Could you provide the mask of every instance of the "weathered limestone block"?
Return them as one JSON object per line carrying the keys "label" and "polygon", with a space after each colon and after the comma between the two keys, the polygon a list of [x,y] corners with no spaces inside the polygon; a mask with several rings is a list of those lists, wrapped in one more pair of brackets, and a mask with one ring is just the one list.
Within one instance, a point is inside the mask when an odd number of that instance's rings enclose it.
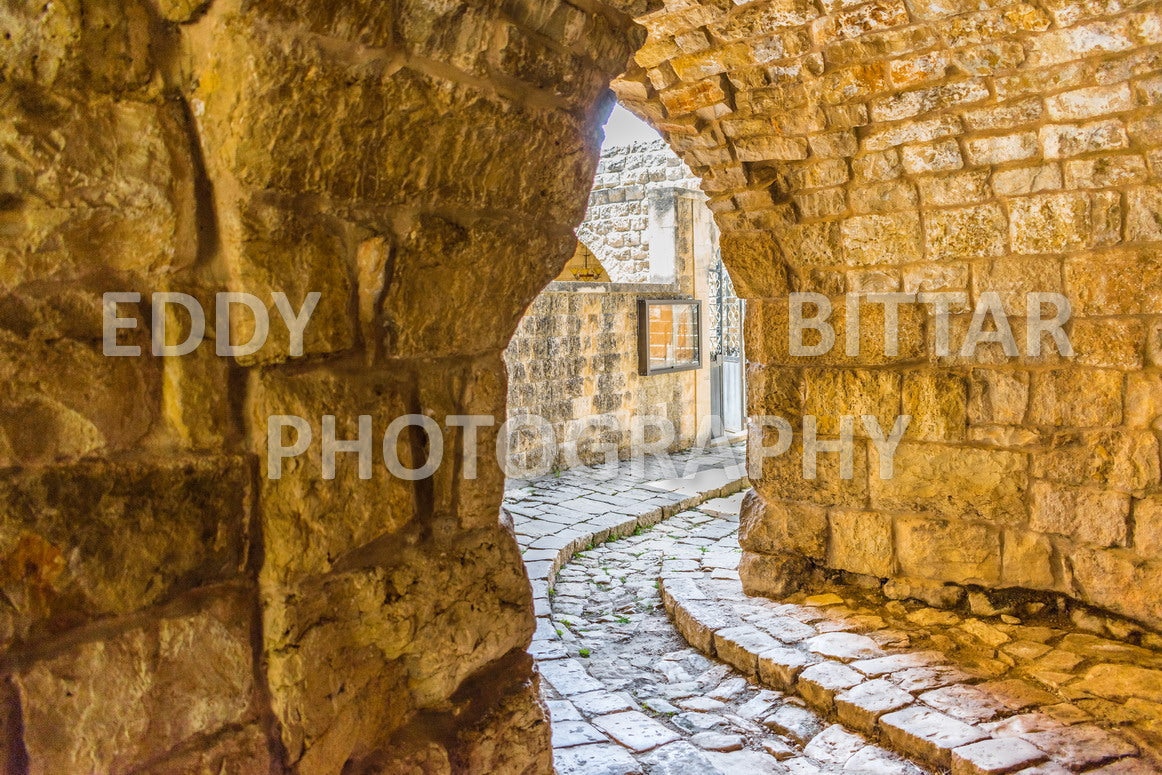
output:
{"label": "weathered limestone block", "polygon": [[192,156],[186,146],[185,115],[174,107],[130,100],[87,99],[26,84],[6,84],[0,88],[0,97],[8,107],[0,121],[0,136],[6,137],[0,163],[8,172],[0,188],[6,202],[3,218],[5,239],[0,247],[0,292],[10,291],[26,283],[51,279],[76,281],[90,274],[109,282],[109,272],[126,272],[119,286],[102,290],[142,290],[140,276],[189,265],[194,260]]}
{"label": "weathered limestone block", "polygon": [[744,551],[739,566],[739,574],[744,592],[749,595],[758,595],[774,598],[780,598],[798,590],[805,581],[808,568],[807,561],[802,557],[789,554],[769,555]]}
{"label": "weathered limestone block", "polygon": [[[383,68],[360,68],[314,44],[282,35],[279,30],[248,19],[226,17],[198,32],[196,67],[199,73],[198,126],[208,145],[207,163],[257,190],[271,189],[290,195],[313,193],[340,201],[516,210],[557,224],[580,221],[587,186],[596,163],[596,153],[585,146],[588,124],[564,111],[539,110],[406,67],[386,74]],[[215,50],[252,51],[260,56],[213,57]],[[480,148],[519,148],[521,153],[480,153]],[[292,92],[295,110],[285,110],[284,92]],[[277,158],[267,149],[279,147]]]}
{"label": "weathered limestone block", "polygon": [[1065,263],[1065,282],[1073,303],[1074,316],[1156,314],[1162,307],[1162,260],[1153,250],[1133,250],[1124,248],[1104,251],[1086,256],[1067,259]]}
{"label": "weathered limestone block", "polygon": [[936,211],[925,222],[927,258],[938,260],[959,260],[1003,255],[1006,249],[1007,222],[998,205],[979,205],[981,206]]}
{"label": "weathered limestone block", "polygon": [[826,555],[828,534],[826,510],[822,507],[811,504],[780,501],[765,501],[755,490],[749,490],[744,498],[740,514],[739,542],[743,549],[764,554],[793,553],[821,559]]}
{"label": "weathered limestone block", "polygon": [[[352,311],[356,290],[355,232],[352,227],[324,213],[260,197],[239,204],[239,217],[243,236],[236,260],[231,262],[231,289],[254,294],[266,305],[270,324],[266,344],[254,354],[240,357],[241,364],[252,365],[282,361],[291,358],[288,328],[271,295],[276,292],[284,293],[294,314],[303,310],[308,293],[321,294],[303,332],[301,356],[343,351],[353,346],[356,338],[356,323]],[[231,337],[234,342],[248,342],[253,332],[253,319],[248,311],[231,315]]]}
{"label": "weathered limestone block", "polygon": [[[557,274],[577,244],[571,234],[550,234],[517,226],[502,226],[482,219],[465,225],[428,215],[419,219],[402,234],[394,255],[394,270],[383,295],[383,308],[385,351],[393,356],[414,357],[480,351],[485,348],[501,349],[508,342],[521,316],[543,286]],[[488,299],[489,315],[465,316],[462,307],[453,300],[473,297],[482,286],[492,289]],[[431,267],[446,261],[459,268],[440,283],[432,282]]]}
{"label": "weathered limestone block", "polygon": [[1021,424],[1025,416],[1029,393],[1029,376],[1026,372],[985,369],[975,369],[971,372],[969,384],[969,396],[967,410],[968,421],[974,425],[997,424]]}
{"label": "weathered limestone block", "polygon": [[779,244],[772,236],[761,232],[743,232],[727,231],[720,236],[720,248],[725,261],[729,262],[731,276],[737,293],[744,298],[776,298],[790,289],[790,281],[785,266],[785,260]]}
{"label": "weathered limestone block", "polygon": [[1158,622],[1162,616],[1162,604],[1156,592],[1162,582],[1162,564],[1154,559],[1145,560],[1137,555],[1121,549],[1096,549],[1078,545],[1066,555],[1072,574],[1074,594],[1121,614],[1145,622]]}
{"label": "weathered limestone block", "polygon": [[1108,427],[1121,425],[1123,400],[1122,391],[1123,375],[1118,372],[1103,370],[1063,369],[1033,373],[1031,381],[1031,394],[1029,408],[1029,421],[1036,424],[1070,427]]}
{"label": "weathered limestone block", "polygon": [[13,679],[19,694],[30,773],[49,775],[64,772],[95,771],[126,774],[198,736],[211,735],[229,726],[255,719],[255,689],[249,602],[229,593],[190,612],[172,612],[103,640],[82,642],[17,671]]}
{"label": "weathered limestone block", "polygon": [[1027,484],[1026,467],[1028,458],[1024,454],[1002,450],[951,447],[903,441],[898,447],[894,459],[894,477],[882,480],[878,475],[878,454],[872,453],[870,485],[872,505],[878,508],[923,511],[954,519],[973,519],[1004,523],[1024,522],[1026,511],[1024,501]]}
{"label": "weathered limestone block", "polygon": [[[1141,344],[1145,337],[1145,326],[1142,320],[1108,319],[1080,319],[1074,321],[1069,339],[1077,354],[1076,363],[1090,366],[1130,370],[1141,369],[1144,364]],[[1131,379],[1136,375],[1130,374]]]}
{"label": "weathered limestone block", "polygon": [[991,526],[950,520],[936,520],[919,517],[901,517],[896,519],[897,557],[901,570],[908,575],[934,580],[982,584],[988,586],[995,585],[1000,576],[1000,552],[999,531]]}
{"label": "weathered limestone block", "polygon": [[899,412],[900,376],[890,371],[857,369],[816,369],[808,368],[803,370],[803,414],[816,416],[817,433],[833,435],[840,432],[840,416],[852,416],[856,418],[853,428],[854,435],[867,436],[866,430],[860,418],[865,415],[875,416],[885,433],[890,433]]}
{"label": "weathered limestone block", "polygon": [[238,457],[192,458],[153,462],[131,461],[94,461],[7,473],[0,481],[0,588],[6,602],[0,609],[0,642],[8,646],[40,640],[96,618],[128,613],[169,600],[196,587],[234,579],[242,574],[249,546],[251,468],[248,462]]}
{"label": "weathered limestone block", "polygon": [[146,6],[137,2],[84,4],[71,0],[47,5],[32,2],[8,4],[0,13],[0,27],[5,33],[0,39],[0,73],[4,80],[33,82],[43,85],[69,86],[100,92],[121,92],[131,88],[144,87],[154,68],[149,45],[150,14]]}
{"label": "weathered limestone block", "polygon": [[1134,428],[1148,428],[1159,429],[1159,420],[1162,416],[1162,373],[1152,372],[1135,372],[1127,375],[1125,398],[1125,425]]}
{"label": "weathered limestone block", "polygon": [[[956,441],[964,438],[967,425],[968,381],[963,376],[954,372],[926,372],[916,371],[905,373],[902,394],[902,413],[911,416],[906,434],[909,439]],[[886,430],[891,427],[894,417],[886,424],[881,418],[881,427]]]}
{"label": "weathered limestone block", "polygon": [[289,756],[303,772],[330,772],[348,758],[366,756],[385,745],[389,736],[422,708],[440,709],[467,677],[514,649],[525,649],[535,627],[530,592],[513,535],[497,524],[492,528],[462,533],[444,541],[424,540],[416,529],[378,541],[351,558],[333,574],[301,579],[292,585],[271,587],[265,601],[264,622],[271,694]]}
{"label": "weathered limestone block", "polygon": [[752,361],[747,363],[747,376],[746,383],[749,414],[781,417],[794,427],[801,426],[804,397],[800,370],[786,367],[769,367]]}
{"label": "weathered limestone block", "polygon": [[832,509],[828,514],[829,535],[827,563],[830,567],[882,578],[890,577],[895,570],[892,527],[892,522],[889,517],[874,511]]}
{"label": "weathered limestone block", "polygon": [[[382,460],[382,439],[390,420],[408,413],[409,395],[415,391],[408,386],[409,375],[398,371],[314,371],[295,373],[274,369],[265,371],[256,379],[250,410],[251,422],[259,435],[254,441],[261,477],[259,496],[267,571],[277,578],[328,570],[346,553],[399,529],[416,517],[415,484],[392,476]],[[336,439],[357,439],[360,414],[370,416],[370,479],[360,479],[358,456],[354,453],[335,454],[334,479],[322,486],[322,419],[324,415],[334,416]],[[300,417],[310,423],[311,443],[303,454],[282,460],[280,473],[270,470],[267,433],[270,418],[282,415]],[[410,469],[424,465],[424,459],[414,459],[405,434],[401,434],[400,463]],[[281,428],[280,444],[293,445],[298,438],[295,428]],[[411,428],[420,439],[425,434],[418,428]]]}
{"label": "weathered limestone block", "polygon": [[[815,355],[792,355],[790,351],[788,302],[786,298],[749,300],[745,324],[746,349],[753,353],[764,353],[764,362],[770,365],[828,366],[865,366],[901,363],[924,357],[925,346],[924,310],[918,305],[899,305],[898,310],[896,352],[890,355],[885,342],[885,305],[866,303],[860,305],[858,356],[847,356],[845,347],[846,337],[844,298],[831,299],[832,310],[827,323],[834,328],[835,344],[829,351]],[[804,330],[802,345],[811,348],[820,343],[818,331]],[[807,304],[804,310],[805,318],[816,315],[813,305]]]}
{"label": "weathered limestone block", "polygon": [[273,759],[264,727],[261,723],[254,723],[238,731],[228,733],[192,750],[184,750],[136,771],[148,775],[171,775],[177,773],[215,773],[234,769],[241,773],[265,773],[278,766]]}
{"label": "weathered limestone block", "polygon": [[1002,586],[1014,586],[1035,589],[1055,589],[1059,586],[1054,570],[1059,563],[1054,554],[1053,544],[1048,537],[1034,532],[1014,528],[1004,530],[1003,537],[1002,576]]}
{"label": "weathered limestone block", "polygon": [[1134,492],[1159,483],[1160,474],[1158,441],[1151,433],[1142,431],[1107,430],[1095,431],[1062,432],[1053,437],[1049,449],[1033,458],[1032,475],[1065,484],[1100,486],[1105,488]]}
{"label": "weathered limestone block", "polygon": [[1133,502],[1134,548],[1137,553],[1145,557],[1155,557],[1162,556],[1162,496],[1154,495]]}
{"label": "weathered limestone block", "polygon": [[[764,459],[760,470],[748,470],[748,475],[763,498],[770,501],[780,500],[810,502],[825,505],[857,506],[865,502],[868,490],[868,449],[862,443],[853,443],[851,450],[851,477],[844,478],[841,452],[820,452],[816,458],[815,479],[805,478],[803,468],[804,452],[801,436],[797,433],[787,451],[778,456]],[[755,445],[763,443],[770,448],[776,443],[777,430],[770,425],[764,429],[752,418],[748,424],[748,444]],[[765,440],[760,437],[760,432],[767,436]],[[873,479],[878,478],[873,470]]]}
{"label": "weathered limestone block", "polygon": [[1084,543],[1100,546],[1124,546],[1128,536],[1127,522],[1130,511],[1130,497],[1125,493],[1094,488],[1058,486],[1043,482],[1034,482],[1031,487],[1030,527],[1039,532],[1060,534]]}
{"label": "weathered limestone block", "polygon": [[[469,708],[480,719],[457,735],[456,757],[468,772],[485,772],[515,775],[546,770],[553,764],[548,715],[541,703],[538,686],[540,678],[533,672],[531,680],[524,677],[529,674],[529,658],[522,654],[519,659],[515,658],[502,664],[495,672],[503,681],[477,682],[459,692],[455,699],[470,702]],[[497,694],[501,695],[499,700],[487,705]]]}

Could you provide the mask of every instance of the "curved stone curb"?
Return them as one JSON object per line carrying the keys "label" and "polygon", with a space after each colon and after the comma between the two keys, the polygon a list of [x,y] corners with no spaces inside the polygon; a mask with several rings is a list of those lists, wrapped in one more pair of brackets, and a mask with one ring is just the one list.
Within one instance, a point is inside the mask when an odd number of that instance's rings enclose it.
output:
{"label": "curved stone curb", "polygon": [[[538,624],[530,652],[538,659],[548,658],[554,651],[553,644],[559,640],[549,620],[551,612],[550,598],[553,584],[560,568],[579,552],[589,547],[632,534],[638,529],[652,526],[671,516],[715,498],[731,495],[749,486],[746,476],[739,478],[730,478],[718,486],[690,495],[655,489],[656,495],[634,507],[624,509],[624,513],[612,512],[602,515],[577,514],[584,520],[556,532],[527,537],[518,535],[526,559],[525,566],[533,589],[534,603]],[[638,489],[650,490],[649,485]]]}
{"label": "curved stone curb", "polygon": [[[744,598],[737,577],[708,582],[688,572],[663,573],[660,586],[663,603],[677,630],[692,646],[776,690],[797,695],[820,714],[873,739],[915,761],[959,775],[989,775],[1015,772],[1024,775],[1056,775],[1081,770],[1092,773],[1135,775],[1158,771],[1137,757],[1138,749],[1130,742],[1095,725],[1066,720],[1041,728],[1007,724],[1003,716],[1033,709],[1037,702],[1028,698],[1038,689],[1014,680],[973,685],[978,679],[945,662],[940,652],[887,651],[869,636],[843,631],[821,631],[779,609],[797,608],[758,598],[770,607],[765,612],[746,616],[734,612],[729,597]],[[975,703],[991,711],[998,724],[969,723],[952,715],[969,716]],[[844,602],[835,595],[821,595],[815,601],[820,608]],[[924,701],[938,694],[943,700],[944,712]],[[913,684],[895,679],[910,670]]]}

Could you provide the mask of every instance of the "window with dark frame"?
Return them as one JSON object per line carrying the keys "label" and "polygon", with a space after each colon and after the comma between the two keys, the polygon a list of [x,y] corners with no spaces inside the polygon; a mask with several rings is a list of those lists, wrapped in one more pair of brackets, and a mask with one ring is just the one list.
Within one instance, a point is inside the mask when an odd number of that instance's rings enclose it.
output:
{"label": "window with dark frame", "polygon": [[638,299],[639,355],[639,373],[644,376],[701,368],[701,301],[690,299]]}

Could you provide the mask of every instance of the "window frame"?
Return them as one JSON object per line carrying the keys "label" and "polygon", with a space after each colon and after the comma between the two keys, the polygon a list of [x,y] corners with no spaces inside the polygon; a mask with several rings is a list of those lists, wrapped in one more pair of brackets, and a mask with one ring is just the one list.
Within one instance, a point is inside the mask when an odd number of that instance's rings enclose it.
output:
{"label": "window frame", "polygon": [[[697,370],[703,367],[703,358],[702,335],[703,331],[702,300],[693,298],[639,298],[637,306],[638,316],[638,368],[640,376],[649,376]],[[649,349],[649,307],[661,305],[675,306],[680,305],[694,308],[694,359],[678,365],[655,367],[650,366]]]}

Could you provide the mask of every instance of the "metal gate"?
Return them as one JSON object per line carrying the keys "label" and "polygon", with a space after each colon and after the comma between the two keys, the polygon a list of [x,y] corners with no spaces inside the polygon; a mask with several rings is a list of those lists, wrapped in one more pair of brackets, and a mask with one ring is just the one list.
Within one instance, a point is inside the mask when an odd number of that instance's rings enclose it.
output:
{"label": "metal gate", "polygon": [[711,392],[711,410],[713,415],[721,418],[725,431],[742,431],[745,426],[745,379],[742,325],[744,302],[736,297],[730,278],[724,267],[719,253],[710,272],[709,283],[709,337]]}

